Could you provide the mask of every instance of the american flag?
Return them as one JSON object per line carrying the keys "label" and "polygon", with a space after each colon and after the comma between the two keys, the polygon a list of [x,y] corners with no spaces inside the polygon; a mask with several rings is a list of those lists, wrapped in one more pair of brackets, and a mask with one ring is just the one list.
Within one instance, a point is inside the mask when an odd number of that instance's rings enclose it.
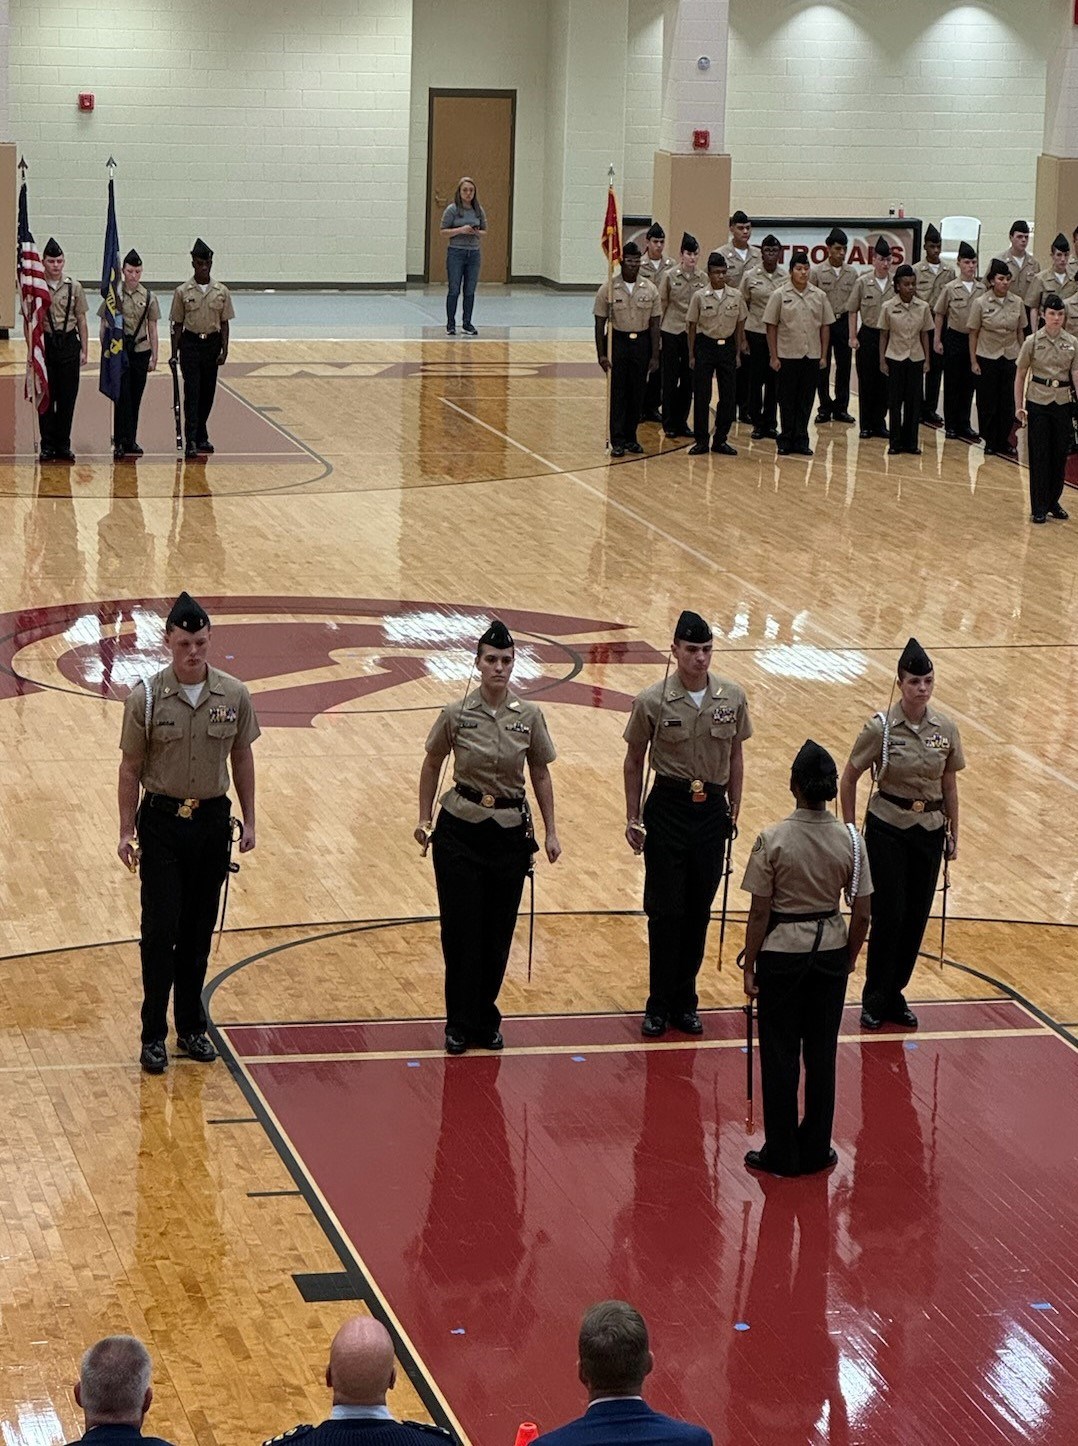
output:
{"label": "american flag", "polygon": [[51,404],[44,350],[44,315],[51,302],[51,296],[45,281],[44,268],[28,223],[27,187],[24,180],[20,190],[18,217],[18,275],[27,351],[27,364],[24,396],[35,401],[40,414],[46,412]]}

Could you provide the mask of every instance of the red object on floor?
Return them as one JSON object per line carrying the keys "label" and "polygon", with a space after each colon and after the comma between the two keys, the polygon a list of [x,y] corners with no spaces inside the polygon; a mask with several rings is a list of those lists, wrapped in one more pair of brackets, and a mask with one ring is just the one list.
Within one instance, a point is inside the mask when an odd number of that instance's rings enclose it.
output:
{"label": "red object on floor", "polygon": [[439,1389],[476,1446],[505,1446],[525,1415],[553,1428],[585,1407],[575,1368],[579,1316],[590,1303],[612,1295],[633,1301],[648,1319],[657,1366],[645,1389],[652,1406],[707,1425],[718,1442],[981,1446],[1004,1442],[1071,1443],[1078,1396],[1078,1239],[1072,1207],[1078,1185],[1078,1053],[1017,1005],[1003,1002],[920,1005],[921,1034],[860,1037],[849,1009],[840,1046],[835,1142],[840,1163],[832,1173],[793,1181],[750,1175],[742,1164],[746,1140],[739,1010],[706,1015],[707,1044],[641,1046],[637,1019],[596,1016],[505,1021],[506,1055],[443,1056],[438,1021],[229,1027],[223,1031]]}
{"label": "red object on floor", "polygon": [[514,1446],[530,1446],[530,1443],[536,1439],[539,1434],[538,1428],[536,1424],[531,1422],[522,1422],[517,1431]]}

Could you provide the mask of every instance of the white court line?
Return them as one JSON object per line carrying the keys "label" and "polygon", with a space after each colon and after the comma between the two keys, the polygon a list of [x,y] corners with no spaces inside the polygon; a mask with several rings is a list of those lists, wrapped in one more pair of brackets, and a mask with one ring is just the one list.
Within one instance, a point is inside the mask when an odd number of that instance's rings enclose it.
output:
{"label": "white court line", "polygon": [[[774,609],[795,615],[797,610],[726,568],[709,555],[661,527],[633,508],[610,497],[607,493],[570,471],[561,471],[553,462],[462,408],[444,396],[443,403],[464,417],[526,454],[558,477],[572,481],[605,505],[621,513],[711,570],[729,577],[741,587]],[[1016,757],[1074,792],[1078,792],[1078,780],[1006,740],[977,719],[948,704],[947,711],[955,718],[976,728],[991,742],[1012,752]],[[818,621],[814,626],[818,634],[839,651],[860,651],[846,639],[842,639]],[[867,664],[890,678],[892,671],[866,653]]]}

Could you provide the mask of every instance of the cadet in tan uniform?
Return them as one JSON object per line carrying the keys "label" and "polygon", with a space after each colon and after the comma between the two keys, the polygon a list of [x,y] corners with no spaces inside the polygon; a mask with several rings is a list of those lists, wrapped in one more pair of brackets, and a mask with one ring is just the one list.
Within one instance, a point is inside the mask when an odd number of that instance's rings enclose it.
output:
{"label": "cadet in tan uniform", "polygon": [[957,854],[959,828],[957,774],[966,764],[956,724],[931,703],[935,675],[930,660],[915,638],[910,638],[898,662],[897,684],[900,700],[886,713],[874,714],[855,742],[841,779],[840,800],[844,822],[856,824],[858,779],[867,768],[873,771],[874,784],[864,834],[875,885],[861,1020],[862,1028],[877,1029],[887,1020],[914,1029],[918,1022],[902,994],[911,978],[930,911],[944,849],[952,860]]}
{"label": "cadet in tan uniform", "polygon": [[211,278],[213,251],[199,237],[192,248],[193,278],[179,286],[174,293],[170,316],[171,322],[172,362],[179,360],[184,384],[185,456],[192,459],[200,453],[212,453],[214,449],[208,437],[208,417],[213,405],[219,368],[227,361],[230,324],[235,315],[228,288]]}
{"label": "cadet in tan uniform", "polygon": [[1038,318],[1045,297],[1050,294],[1058,295],[1064,302],[1078,292],[1075,263],[1070,259],[1070,245],[1063,233],[1059,233],[1052,243],[1051,254],[1051,264],[1045,269],[1037,273],[1024,298],[1028,314],[1028,331],[1035,331],[1039,323]]}
{"label": "cadet in tan uniform", "polygon": [[974,382],[969,345],[969,314],[974,300],[986,292],[985,284],[976,277],[976,253],[969,243],[962,241],[958,249],[959,278],[945,285],[934,306],[935,324],[934,354],[942,357],[944,372],[944,421],[946,438],[974,443],[981,439],[971,426],[971,410],[974,391]]}
{"label": "cadet in tan uniform", "polygon": [[689,410],[693,394],[693,378],[689,356],[687,317],[690,302],[695,294],[707,285],[706,277],[698,271],[699,243],[690,233],[683,233],[679,266],[663,270],[657,286],[662,310],[660,361],[662,380],[662,413],[665,436],[673,439],[693,436],[688,427]]}
{"label": "cadet in tan uniform", "polygon": [[[916,296],[927,304],[933,314],[944,287],[957,278],[953,267],[941,262],[942,238],[937,226],[930,223],[924,234],[924,258],[915,264]],[[929,352],[929,369],[924,375],[921,421],[936,426],[944,424],[938,408],[943,369],[943,356],[930,347]]]}
{"label": "cadet in tan uniform", "polygon": [[75,457],[71,447],[71,427],[79,387],[80,367],[86,364],[88,347],[87,304],[83,288],[79,282],[63,274],[64,254],[57,241],[50,237],[42,253],[45,278],[50,295],[50,304],[44,317],[44,346],[50,398],[47,410],[38,414],[40,437],[40,461],[75,462]]}
{"label": "cadet in tan uniform", "polygon": [[[648,919],[650,986],[642,1027],[644,1037],[659,1038],[669,1026],[694,1036],[702,1033],[695,982],[703,957],[711,908],[723,871],[725,845],[740,811],[744,771],[742,744],[752,733],[746,697],[740,685],[709,673],[713,642],[712,629],[700,615],[685,610],[678,619],[671,648],[676,673],[638,694],[623,736],[627,744],[624,773],[628,844],[645,862],[644,907]],[[649,750],[654,784],[641,810],[645,764]]]}
{"label": "cadet in tan uniform", "polygon": [[1017,452],[1010,439],[1015,424],[1014,401],[1015,364],[1025,331],[1025,310],[1019,297],[1010,293],[1012,272],[1004,260],[993,258],[987,273],[988,292],[973,301],[969,314],[969,347],[972,371],[976,381],[979,429],[983,437],[986,456],[998,455],[1015,460]]}
{"label": "cadet in tan uniform", "polygon": [[[856,268],[846,263],[848,237],[840,227],[834,227],[827,237],[828,255],[827,263],[811,268],[809,281],[822,290],[830,302],[835,319],[830,332],[827,365],[820,370],[817,388],[819,407],[815,420],[818,425],[832,422],[851,423],[855,420],[849,410],[852,357],[849,342],[849,324],[847,318],[853,291],[859,274]],[[835,368],[834,395],[830,393],[830,368],[833,359]]]}
{"label": "cadet in tan uniform", "polygon": [[608,285],[605,281],[599,288],[594,302],[595,336],[599,365],[605,371],[611,368],[607,355],[607,325],[612,301],[612,366],[609,432],[612,457],[621,457],[627,451],[638,455],[644,451],[637,439],[646,379],[657,371],[659,362],[661,306],[657,286],[640,275],[640,250],[630,241],[623,250],[620,274]]}
{"label": "cadet in tan uniform", "polygon": [[[727,261],[727,285],[738,291],[745,272],[761,263],[761,248],[751,244],[752,224],[746,213],[739,209],[732,214],[729,221],[730,238],[727,244],[720,248]],[[755,423],[750,413],[748,369],[740,369],[737,375],[737,413],[741,421]]]}
{"label": "cadet in tan uniform", "polygon": [[923,391],[923,379],[928,369],[933,330],[932,316],[927,303],[915,296],[916,277],[913,266],[901,265],[895,273],[894,282],[897,294],[883,305],[880,321],[880,369],[888,381],[890,421],[889,455],[906,453],[920,456],[919,431]]}
{"label": "cadet in tan uniform", "polygon": [[1010,229],[1010,247],[995,258],[1007,264],[1012,281],[1011,292],[1022,301],[1024,307],[1027,303],[1027,294],[1031,288],[1041,267],[1035,256],[1028,252],[1030,229],[1028,221],[1016,220]]}
{"label": "cadet in tan uniform", "polygon": [[708,287],[696,292],[689,305],[687,316],[689,364],[693,373],[695,442],[688,455],[704,455],[708,449],[709,415],[713,376],[717,379],[719,392],[711,452],[736,456],[736,449],[726,440],[735,415],[736,378],[743,338],[743,325],[747,315],[746,303],[740,291],[728,285],[725,256],[717,250],[708,257]]}
{"label": "cadet in tan uniform", "polygon": [[132,871],[137,863],[141,874],[142,1047],[140,1061],[145,1072],[162,1073],[167,1066],[167,1008],[172,990],[178,1051],[202,1063],[215,1060],[201,999],[221,888],[228,872],[230,841],[229,761],[243,817],[240,851],[255,848],[255,774],[252,746],[260,731],[247,688],[238,680],[207,665],[211,622],[202,607],[184,591],[177,599],[166,620],[165,641],[173,660],[168,667],[133,688],[124,705],[118,792],[120,822],[119,857]]}
{"label": "cadet in tan uniform", "polygon": [[[537,848],[523,782],[526,762],[545,828],[545,853],[552,864],[562,853],[555,828],[553,787],[548,765],[557,757],[540,707],[509,691],[516,646],[505,624],[496,620],[478,640],[475,664],[481,684],[461,702],[444,708],[428,737],[419,783],[419,820],[414,836],[424,849],[431,843],[438,894],[445,973],[446,1022],[445,1043],[448,1054],[460,1055],[470,1046],[499,1050],[503,1047],[497,1000],[507,964],[523,886]],[[431,823],[442,763],[452,751],[454,786],[442,796],[436,826]]]}
{"label": "cadet in tan uniform", "polygon": [[777,375],[771,368],[763,314],[771,295],[788,278],[788,272],[779,264],[783,250],[777,237],[770,233],[761,243],[761,260],[759,265],[745,271],[739,288],[748,308],[742,354],[743,366],[747,352],[749,379],[748,401],[753,440],[777,439]]}
{"label": "cadet in tan uniform", "polygon": [[[645,249],[640,265],[640,276],[650,281],[658,288],[662,277],[676,265],[674,259],[665,255],[666,234],[661,224],[654,222],[645,233]],[[642,407],[641,421],[662,422],[661,403],[661,353],[660,362],[655,371],[648,374]]]}
{"label": "cadet in tan uniform", "polygon": [[813,455],[809,442],[808,427],[818,372],[826,363],[833,312],[825,294],[809,282],[809,259],[806,251],[792,252],[789,280],[774,292],[764,310],[763,319],[767,332],[771,369],[778,374],[778,398],[781,426],[777,441],[777,455]]}
{"label": "cadet in tan uniform", "polygon": [[887,381],[880,369],[879,343],[880,321],[883,306],[894,294],[891,278],[891,246],[881,234],[873,249],[873,271],[859,278],[851,295],[849,316],[850,346],[855,351],[859,393],[860,435],[862,439],[873,437],[887,439],[890,434],[885,423],[888,398]]}
{"label": "cadet in tan uniform", "polygon": [[[836,1053],[848,975],[853,972],[869,926],[872,878],[863,843],[855,827],[845,828],[825,807],[837,794],[837,767],[828,752],[808,739],[792,762],[790,785],[796,811],[759,834],[750,855],[741,887],[752,894],[744,958],[746,995],[757,998],[765,1141],[763,1148],[745,1155],[747,1167],[786,1177],[815,1173],[838,1162],[831,1140],[835,1101]],[[798,1091],[802,1055],[804,1062],[804,1116],[798,1120]],[[839,907],[844,891],[852,910],[849,933]]]}
{"label": "cadet in tan uniform", "polygon": [[1043,303],[1044,326],[1026,339],[1018,355],[1015,385],[1015,406],[1019,424],[1028,427],[1029,486],[1032,523],[1043,524],[1049,517],[1066,521],[1069,515],[1060,503],[1065,479],[1066,463],[1073,439],[1072,412],[1072,387],[1078,385],[1078,339],[1064,328],[1065,308],[1061,297],[1050,293]]}
{"label": "cadet in tan uniform", "polygon": [[[137,441],[139,414],[148,374],[157,367],[159,306],[156,298],[141,282],[143,263],[137,251],[131,249],[124,258],[120,294],[124,323],[123,343],[126,363],[122,372],[119,398],[116,402],[114,424],[114,457],[117,461],[126,455],[142,456],[144,451]],[[105,339],[108,308],[103,301],[97,313],[102,322],[102,343]]]}

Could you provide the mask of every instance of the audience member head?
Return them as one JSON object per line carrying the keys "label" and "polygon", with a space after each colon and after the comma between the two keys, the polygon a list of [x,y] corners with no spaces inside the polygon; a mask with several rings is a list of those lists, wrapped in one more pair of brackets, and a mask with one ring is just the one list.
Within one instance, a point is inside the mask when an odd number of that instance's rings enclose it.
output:
{"label": "audience member head", "polygon": [[116,1335],[101,1339],[86,1351],[81,1361],[79,1382],[74,1387],[75,1400],[84,1413],[87,1432],[99,1425],[127,1425],[140,1427],[153,1399],[151,1384],[152,1365],[148,1351],[141,1341],[129,1335]]}
{"label": "audience member head", "polygon": [[579,1334],[578,1359],[579,1378],[592,1398],[640,1395],[646,1377],[654,1367],[646,1324],[637,1310],[622,1300],[607,1300],[592,1306],[584,1315]]}
{"label": "audience member head", "polygon": [[369,1316],[360,1315],[351,1318],[342,1325],[332,1341],[325,1382],[332,1392],[334,1405],[383,1405],[388,1391],[395,1385],[396,1373],[393,1343],[388,1332],[380,1322]]}

